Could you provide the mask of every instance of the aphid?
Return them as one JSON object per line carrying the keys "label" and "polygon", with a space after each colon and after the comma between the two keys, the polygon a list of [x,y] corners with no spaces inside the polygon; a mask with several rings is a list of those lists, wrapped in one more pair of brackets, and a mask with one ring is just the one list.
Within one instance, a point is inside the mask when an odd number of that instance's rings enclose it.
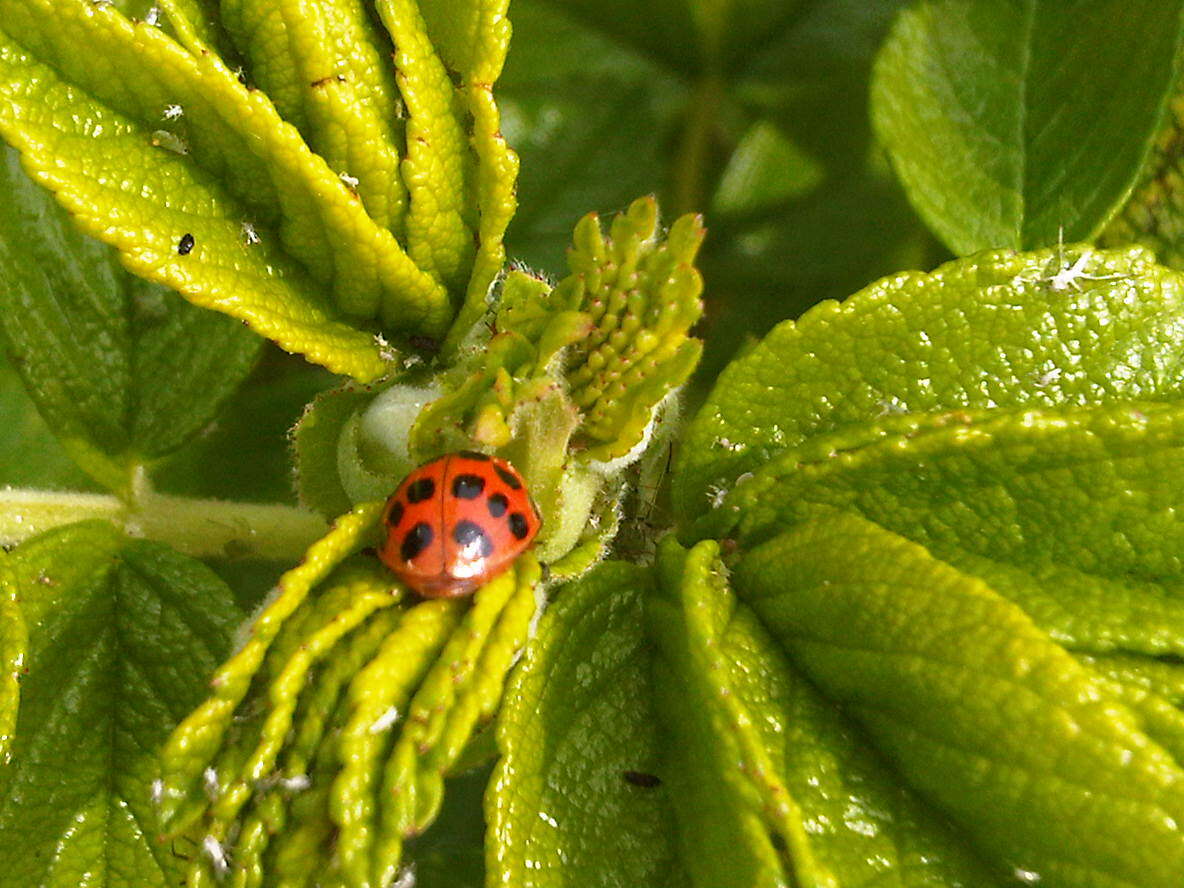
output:
{"label": "aphid", "polygon": [[145,23],[150,26],[159,26],[161,13],[160,9],[154,6],[147,11],[145,18]]}
{"label": "aphid", "polygon": [[185,233],[181,237],[177,247],[178,254],[184,256],[189,254],[195,246],[195,237],[190,233]]}
{"label": "aphid", "polygon": [[186,155],[190,152],[187,142],[179,136],[166,130],[157,130],[152,133],[150,141],[154,147],[160,147],[173,153],[180,155]]}
{"label": "aphid", "polygon": [[249,221],[243,221],[240,226],[243,243],[247,245],[254,245],[260,243],[260,238],[253,223]]}
{"label": "aphid", "polygon": [[378,557],[406,584],[423,597],[454,597],[468,594],[507,568],[531,544],[542,522],[519,473],[507,462],[478,452],[462,451],[430,461],[408,474],[387,502],[383,515],[386,536]]}
{"label": "aphid", "polygon": [[648,773],[628,770],[622,774],[625,781],[632,785],[644,788],[655,788],[663,783],[659,776]]}
{"label": "aphid", "polygon": [[356,177],[345,172],[341,172],[339,175],[340,180],[348,187],[355,190],[358,187],[360,180]]}

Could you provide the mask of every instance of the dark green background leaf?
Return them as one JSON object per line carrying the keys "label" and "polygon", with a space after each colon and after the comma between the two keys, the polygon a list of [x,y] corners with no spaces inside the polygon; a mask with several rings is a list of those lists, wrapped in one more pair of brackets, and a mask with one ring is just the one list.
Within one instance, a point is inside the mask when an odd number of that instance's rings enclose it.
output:
{"label": "dark green background leaf", "polygon": [[9,365],[4,355],[0,352],[0,452],[4,455],[0,462],[0,485],[86,490],[99,489],[93,480],[78,468],[48,427],[30,398],[19,375]]}
{"label": "dark green background leaf", "polygon": [[1067,241],[1090,240],[1121,206],[1138,180],[1175,85],[1178,56],[1184,32],[1184,4],[1176,0],[1107,0],[1089,3],[1035,0],[925,0],[902,13],[877,62],[871,98],[876,129],[920,214],[955,253],[966,254],[985,248],[1032,248],[1057,243],[1062,228]]}
{"label": "dark green background leaf", "polygon": [[[511,10],[516,36],[498,92],[507,137],[521,156],[520,209],[507,238],[510,255],[549,273],[559,273],[572,226],[589,209],[616,213],[641,193],[656,193],[668,219],[684,211],[704,211],[708,235],[698,263],[704,275],[707,312],[700,330],[708,346],[699,377],[710,381],[747,336],[756,335],[823,298],[845,296],[874,279],[903,267],[930,266],[943,255],[913,213],[885,163],[874,152],[866,107],[872,56],[901,0],[799,4],[740,3],[717,30],[723,68],[713,68],[690,11],[675,4],[601,7],[581,0],[516,0]],[[754,131],[779,148],[765,159],[768,168],[739,187],[734,180],[749,159]],[[712,19],[705,3],[696,15]]]}
{"label": "dark green background leaf", "polygon": [[[95,522],[61,528],[31,540],[9,555],[4,583],[15,587],[31,638],[12,764],[0,773],[0,880],[4,885],[73,888],[79,886],[176,887],[182,864],[169,845],[158,843],[149,787],[157,772],[157,750],[173,724],[204,696],[206,676],[226,652],[239,615],[225,586],[206,568],[155,543],[127,540],[109,525]],[[192,846],[176,849],[192,855]]]}

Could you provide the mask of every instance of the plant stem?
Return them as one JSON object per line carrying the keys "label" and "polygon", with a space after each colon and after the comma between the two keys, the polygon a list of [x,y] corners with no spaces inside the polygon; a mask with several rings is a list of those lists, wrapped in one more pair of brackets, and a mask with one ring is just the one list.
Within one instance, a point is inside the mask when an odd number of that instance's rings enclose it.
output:
{"label": "plant stem", "polygon": [[677,214],[703,211],[705,180],[713,132],[724,93],[724,84],[722,78],[708,71],[696,84],[675,163],[674,176],[674,209]]}
{"label": "plant stem", "polygon": [[142,471],[135,475],[130,504],[113,495],[105,495],[9,488],[0,489],[0,544],[8,548],[48,529],[89,519],[108,520],[120,526],[131,536],[157,540],[193,557],[245,557],[290,561],[298,559],[309,545],[325,533],[328,527],[320,516],[296,507],[172,496],[153,491]]}

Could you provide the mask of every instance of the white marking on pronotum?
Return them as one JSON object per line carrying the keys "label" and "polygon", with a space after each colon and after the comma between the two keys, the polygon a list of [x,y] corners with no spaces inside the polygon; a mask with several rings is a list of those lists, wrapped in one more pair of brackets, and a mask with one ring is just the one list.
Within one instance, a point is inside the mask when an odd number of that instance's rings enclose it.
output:
{"label": "white marking on pronotum", "polygon": [[178,104],[169,104],[163,109],[162,117],[167,120],[173,120],[179,118],[184,115],[184,110],[182,106]]}
{"label": "white marking on pronotum", "polygon": [[206,835],[202,841],[202,851],[209,860],[216,876],[220,878],[225,876],[229,872],[230,866],[226,851],[217,838],[211,835]]}
{"label": "white marking on pronotum", "polygon": [[372,734],[377,734],[387,730],[399,719],[399,711],[397,707],[391,706],[376,719],[368,728],[368,732]]}
{"label": "white marking on pronotum", "polygon": [[243,242],[247,245],[254,245],[260,243],[260,238],[253,223],[249,221],[243,221],[241,224],[241,230]]}

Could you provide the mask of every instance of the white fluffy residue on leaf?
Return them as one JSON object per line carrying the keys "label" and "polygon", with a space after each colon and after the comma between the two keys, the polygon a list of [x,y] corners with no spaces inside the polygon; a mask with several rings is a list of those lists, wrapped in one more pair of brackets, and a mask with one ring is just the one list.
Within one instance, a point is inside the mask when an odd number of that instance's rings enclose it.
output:
{"label": "white fluffy residue on leaf", "polygon": [[230,866],[226,852],[220,841],[214,835],[206,835],[202,841],[202,851],[209,861],[217,877],[222,878],[229,872]]}
{"label": "white fluffy residue on leaf", "polygon": [[416,882],[416,873],[414,863],[410,863],[399,870],[393,881],[390,883],[389,888],[415,888]]}
{"label": "white fluffy residue on leaf", "polygon": [[371,735],[381,733],[387,730],[395,724],[399,717],[399,711],[397,707],[391,706],[386,710],[373,722],[369,726],[368,731]]}

